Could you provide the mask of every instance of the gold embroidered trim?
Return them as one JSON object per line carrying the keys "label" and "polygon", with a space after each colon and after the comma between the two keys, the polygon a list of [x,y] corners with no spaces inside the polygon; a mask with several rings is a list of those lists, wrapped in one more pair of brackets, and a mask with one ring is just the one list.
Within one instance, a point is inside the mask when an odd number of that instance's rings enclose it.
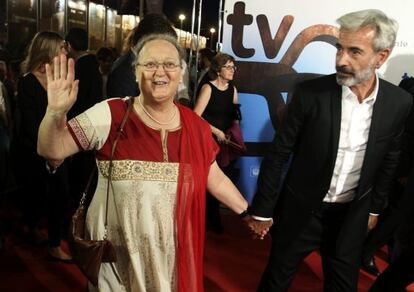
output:
{"label": "gold embroidered trim", "polygon": [[[168,162],[168,150],[167,146],[168,136],[168,131],[165,131],[164,138],[162,141],[163,160],[164,162]],[[162,138],[162,135],[161,136]]]}
{"label": "gold embroidered trim", "polygon": [[93,136],[94,129],[91,122],[85,113],[81,114],[75,118],[71,119],[68,123],[69,124],[78,140],[79,143],[84,150],[89,149],[91,139]]}
{"label": "gold embroidered trim", "polygon": [[[129,180],[140,179],[152,181],[159,181],[176,182],[178,177],[179,168],[177,163],[158,162],[142,161],[122,160],[113,161],[113,167],[112,180]],[[98,166],[103,176],[108,177],[109,161],[99,161]]]}

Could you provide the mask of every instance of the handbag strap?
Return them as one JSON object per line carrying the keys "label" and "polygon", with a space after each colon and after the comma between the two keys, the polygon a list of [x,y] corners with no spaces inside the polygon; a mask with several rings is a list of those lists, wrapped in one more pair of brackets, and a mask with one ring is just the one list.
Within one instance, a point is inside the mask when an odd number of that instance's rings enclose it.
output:
{"label": "handbag strap", "polygon": [[[124,127],[124,126],[133,107],[134,101],[134,97],[130,97],[127,101],[128,103],[128,107],[121,123],[117,130],[117,134],[111,149],[111,154],[109,162],[108,172],[107,191],[106,198],[105,217],[105,221],[104,228],[105,226],[104,240],[107,236],[107,225],[108,211],[109,189],[112,178],[113,155],[114,155],[117,144]],[[80,201],[80,206],[85,206],[85,202],[90,202],[90,197],[93,195],[89,193],[89,189],[93,180],[94,175],[98,168],[95,166],[90,175],[86,186],[84,190],[83,195]]]}
{"label": "handbag strap", "polygon": [[128,107],[121,123],[117,130],[117,132],[116,137],[112,146],[110,159],[109,162],[108,173],[107,188],[105,214],[105,222],[104,226],[105,228],[104,239],[108,238],[107,237],[107,232],[108,212],[109,190],[111,184],[112,178],[113,158],[118,141],[123,130],[124,126],[133,107],[134,101],[134,97],[130,97],[127,101],[128,103]]}
{"label": "handbag strap", "polygon": [[90,197],[93,195],[89,193],[89,190],[95,174],[97,170],[97,167],[95,163],[93,169],[91,172],[89,176],[88,181],[84,190],[82,197],[80,201],[80,205],[83,206],[85,206],[86,199],[89,203],[90,201]]}

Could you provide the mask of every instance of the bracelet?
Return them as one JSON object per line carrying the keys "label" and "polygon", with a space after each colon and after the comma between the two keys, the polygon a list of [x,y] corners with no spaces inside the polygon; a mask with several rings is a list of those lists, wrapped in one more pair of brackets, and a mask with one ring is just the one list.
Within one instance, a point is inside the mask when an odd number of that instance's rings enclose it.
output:
{"label": "bracelet", "polygon": [[248,209],[245,210],[239,214],[237,215],[242,219],[249,215]]}

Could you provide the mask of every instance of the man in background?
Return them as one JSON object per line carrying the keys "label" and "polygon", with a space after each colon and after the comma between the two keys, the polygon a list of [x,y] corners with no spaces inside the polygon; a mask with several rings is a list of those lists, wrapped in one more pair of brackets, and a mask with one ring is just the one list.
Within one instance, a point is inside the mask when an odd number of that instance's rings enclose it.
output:
{"label": "man in background", "polygon": [[[88,34],[83,28],[71,28],[65,38],[67,45],[68,55],[75,60],[75,79],[79,79],[79,88],[76,101],[68,114],[68,119],[75,117],[103,99],[102,84],[103,84],[98,62],[96,56],[88,51]],[[93,152],[88,151],[86,152],[81,152],[73,156],[69,162],[69,181],[70,191],[76,207],[86,186],[89,177],[95,166],[95,157]],[[97,181],[97,177],[95,177],[90,189],[93,193]]]}
{"label": "man in background", "polygon": [[103,99],[102,90],[102,78],[99,69],[99,64],[95,55],[88,51],[88,34],[83,28],[71,28],[69,31],[65,39],[67,43],[68,56],[75,60],[75,79],[79,79],[79,89],[76,102],[68,114],[69,119],[81,113]]}
{"label": "man in background", "polygon": [[177,38],[177,35],[169,20],[164,16],[160,14],[147,14],[133,30],[129,45],[130,48],[128,52],[115,61],[108,76],[107,87],[107,93],[108,97],[114,97],[137,96],[139,95],[139,91],[133,66],[135,58],[132,48],[136,45],[141,38],[152,33],[169,34]]}
{"label": "man in background", "polygon": [[103,97],[104,99],[108,97],[107,92],[107,84],[108,76],[110,72],[112,65],[115,59],[115,55],[113,50],[107,47],[102,47],[96,52],[97,59],[99,63],[99,70],[101,74],[103,83],[102,90]]}

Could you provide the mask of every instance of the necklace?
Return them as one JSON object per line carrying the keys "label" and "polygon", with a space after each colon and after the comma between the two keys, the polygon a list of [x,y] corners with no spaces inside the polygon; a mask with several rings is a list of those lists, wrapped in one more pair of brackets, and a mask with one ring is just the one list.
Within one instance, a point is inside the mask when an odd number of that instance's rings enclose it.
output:
{"label": "necklace", "polygon": [[171,117],[168,122],[162,122],[157,119],[150,114],[147,110],[142,103],[140,98],[138,98],[138,101],[144,112],[148,117],[156,123],[160,125],[169,125],[174,119],[176,115],[177,110],[175,105],[174,104],[173,113]]}
{"label": "necklace", "polygon": [[221,90],[224,90],[228,88],[229,83],[224,81],[225,82],[221,82],[221,79],[224,79],[219,76],[217,79],[217,88]]}

